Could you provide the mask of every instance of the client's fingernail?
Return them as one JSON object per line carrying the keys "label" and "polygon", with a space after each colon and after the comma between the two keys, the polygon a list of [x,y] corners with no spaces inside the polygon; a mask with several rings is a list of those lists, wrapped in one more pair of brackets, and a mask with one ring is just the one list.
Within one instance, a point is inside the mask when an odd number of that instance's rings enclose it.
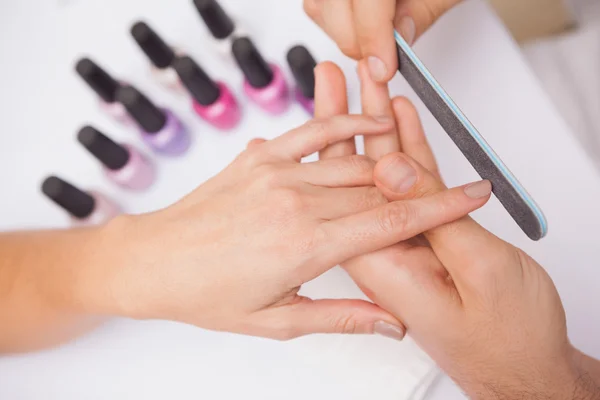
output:
{"label": "client's fingernail", "polygon": [[376,82],[380,82],[385,81],[387,74],[387,68],[385,64],[382,60],[377,57],[372,56],[368,58],[368,65],[369,71],[371,78]]}
{"label": "client's fingernail", "polygon": [[491,182],[487,180],[482,181],[478,182],[465,187],[464,191],[467,196],[474,199],[478,199],[486,197],[490,195],[492,191],[492,186]]}
{"label": "client's fingernail", "polygon": [[374,333],[382,336],[400,341],[404,340],[405,333],[401,328],[386,322],[381,321],[374,324]]}
{"label": "client's fingernail", "polygon": [[416,170],[401,156],[398,156],[389,161],[388,165],[384,167],[382,175],[380,178],[381,183],[391,190],[396,193],[406,193],[414,186],[418,179]]}
{"label": "client's fingernail", "polygon": [[405,16],[400,19],[399,24],[399,29],[400,33],[406,42],[411,46],[414,42],[416,34],[416,26],[414,21],[410,16]]}

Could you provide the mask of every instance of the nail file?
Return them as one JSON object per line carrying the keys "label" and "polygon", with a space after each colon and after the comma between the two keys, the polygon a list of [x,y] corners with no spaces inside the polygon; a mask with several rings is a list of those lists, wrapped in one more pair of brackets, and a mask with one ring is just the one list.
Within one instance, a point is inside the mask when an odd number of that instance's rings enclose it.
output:
{"label": "nail file", "polygon": [[399,71],[407,81],[442,127],[482,178],[492,181],[494,194],[512,217],[529,238],[535,241],[542,239],[547,233],[547,222],[543,213],[536,203],[476,129],[432,75],[398,32],[395,32],[399,59]]}

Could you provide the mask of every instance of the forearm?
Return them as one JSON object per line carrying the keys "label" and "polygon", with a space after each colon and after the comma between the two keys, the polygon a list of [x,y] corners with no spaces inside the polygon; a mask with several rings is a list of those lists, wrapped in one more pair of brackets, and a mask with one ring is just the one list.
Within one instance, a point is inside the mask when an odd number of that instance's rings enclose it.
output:
{"label": "forearm", "polygon": [[73,338],[96,326],[102,319],[98,316],[89,315],[86,306],[78,296],[82,274],[90,266],[91,260],[97,259],[101,254],[102,228],[92,228],[74,230],[12,233],[0,234],[0,328],[0,353],[7,353],[31,351],[60,344]]}

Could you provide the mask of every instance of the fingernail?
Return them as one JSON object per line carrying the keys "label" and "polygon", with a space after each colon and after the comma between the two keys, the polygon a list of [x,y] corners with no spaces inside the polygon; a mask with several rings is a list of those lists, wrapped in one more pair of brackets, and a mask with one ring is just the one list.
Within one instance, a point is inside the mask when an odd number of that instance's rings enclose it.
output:
{"label": "fingernail", "polygon": [[399,29],[402,36],[409,45],[412,45],[414,42],[416,34],[416,26],[414,21],[410,16],[405,16],[400,19],[399,24]]}
{"label": "fingernail", "polygon": [[403,340],[405,335],[402,329],[394,325],[390,324],[386,322],[381,321],[374,324],[374,333],[378,335],[382,336],[396,340],[401,341]]}
{"label": "fingernail", "polygon": [[403,158],[398,156],[389,162],[389,164],[384,169],[381,177],[380,178],[381,183],[394,192],[399,193],[406,193],[414,186],[418,179],[416,170]]}
{"label": "fingernail", "polygon": [[482,181],[478,182],[465,187],[464,191],[467,196],[474,199],[478,199],[486,197],[490,195],[492,191],[492,186],[491,182],[487,180]]}
{"label": "fingernail", "polygon": [[369,71],[371,78],[376,82],[380,82],[385,81],[387,74],[387,68],[385,64],[382,60],[377,57],[372,56],[368,58],[368,63]]}

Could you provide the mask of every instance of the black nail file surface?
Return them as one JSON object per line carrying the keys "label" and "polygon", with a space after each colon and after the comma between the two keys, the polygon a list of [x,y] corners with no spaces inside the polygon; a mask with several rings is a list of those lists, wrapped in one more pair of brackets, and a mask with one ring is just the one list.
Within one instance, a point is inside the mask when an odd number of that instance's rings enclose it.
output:
{"label": "black nail file surface", "polygon": [[533,240],[539,240],[547,234],[547,223],[543,213],[532,198],[486,142],[482,136],[443,89],[400,35],[395,32],[399,58],[399,71],[403,76],[481,177],[492,182],[494,194],[525,233]]}

